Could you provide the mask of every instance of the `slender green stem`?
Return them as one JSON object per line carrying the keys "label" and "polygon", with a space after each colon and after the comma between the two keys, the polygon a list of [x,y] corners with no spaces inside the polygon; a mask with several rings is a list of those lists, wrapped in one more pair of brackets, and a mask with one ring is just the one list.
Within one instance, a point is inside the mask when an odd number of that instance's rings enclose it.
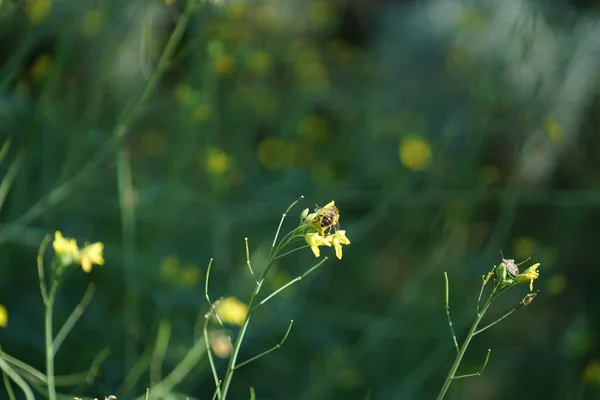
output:
{"label": "slender green stem", "polygon": [[268,296],[259,303],[254,307],[253,311],[259,307],[259,306],[263,305],[272,298],[279,293],[284,290],[288,287],[301,280],[307,276],[319,267],[326,261],[327,261],[328,257],[324,257],[321,261],[314,266],[302,275],[297,277],[281,287]]}
{"label": "slender green stem", "polygon": [[154,349],[152,356],[150,368],[150,379],[151,387],[161,380],[162,368],[167,351],[171,334],[172,324],[167,320],[162,320],[160,323]]}
{"label": "slender green stem", "polygon": [[289,212],[298,202],[304,198],[304,196],[302,195],[292,203],[286,210],[282,215],[282,218],[281,218],[271,247],[268,258],[270,259],[273,252],[275,248],[280,231],[283,223],[286,217]]}
{"label": "slender green stem", "polygon": [[453,377],[453,380],[461,379],[465,378],[472,377],[480,376],[486,367],[491,353],[491,349],[488,349],[485,359],[479,371],[475,373],[462,375]]}
{"label": "slender green stem", "polygon": [[250,387],[250,400],[255,400],[256,398],[255,390],[254,387]]}
{"label": "slender green stem", "polygon": [[450,314],[449,307],[449,282],[447,274],[447,272],[444,272],[445,282],[445,308],[449,326],[451,331],[452,336],[455,347],[457,354],[459,351],[459,347],[453,326],[453,325]]}
{"label": "slender green stem", "polygon": [[3,380],[5,385],[6,390],[10,400],[16,400],[13,389],[8,376],[5,371],[2,371]]}
{"label": "slender green stem", "polygon": [[56,400],[56,394],[54,376],[54,357],[55,353],[53,339],[53,308],[59,281],[55,278],[50,289],[46,306],[45,321],[45,334],[46,356],[46,371],[48,395],[49,400]]}
{"label": "slender green stem", "polygon": [[293,325],[293,320],[290,320],[290,323],[284,335],[278,344],[267,350],[263,352],[258,355],[251,358],[235,366],[234,365],[234,369],[238,369],[243,366],[248,364],[278,349],[285,343]]}
{"label": "slender green stem", "polygon": [[74,326],[86,309],[93,297],[96,288],[94,284],[90,283],[82,299],[67,319],[57,334],[54,340],[54,352],[55,356],[58,351],[64,340],[70,332]]}
{"label": "slender green stem", "polygon": [[35,400],[33,393],[30,387],[16,371],[15,372],[1,356],[0,358],[0,369],[14,381],[18,385],[25,395],[27,400]]}
{"label": "slender green stem", "polygon": [[44,303],[46,306],[48,301],[47,284],[46,285],[45,277],[43,259],[46,248],[51,238],[47,234],[42,241],[39,248],[37,256],[38,277],[40,285],[40,289]]}
{"label": "slender green stem", "polygon": [[484,306],[481,311],[477,314],[476,318],[467,335],[462,345],[448,374],[439,394],[436,399],[441,400],[443,399],[455,376],[459,366],[466,351],[473,337],[478,325],[481,321],[486,312],[490,305],[494,295],[490,295]]}
{"label": "slender green stem", "polygon": [[286,256],[297,251],[310,247],[309,245],[305,245],[301,246],[289,251],[282,254],[277,257],[278,259]]}
{"label": "slender green stem", "polygon": [[244,238],[245,242],[246,258],[246,262],[250,272],[254,279],[256,280],[256,278],[253,270],[251,266],[249,250],[249,245],[248,238],[246,237]]}
{"label": "slender green stem", "polygon": [[225,399],[230,386],[240,349],[248,327],[257,296],[259,293],[265,278],[273,264],[277,256],[281,250],[288,243],[286,242],[279,245],[273,253],[266,265],[259,278],[252,293],[248,306],[248,310],[241,328],[236,339],[223,381],[222,394],[222,399]]}
{"label": "slender green stem", "polygon": [[210,321],[210,318],[206,318],[205,321],[203,331],[206,350],[209,361],[210,366],[213,376],[215,383],[217,398],[221,398],[220,382],[214,361],[212,353],[210,346],[208,331],[208,325]]}
{"label": "slender green stem", "polygon": [[482,332],[488,329],[501,321],[509,316],[514,312],[524,306],[524,303],[520,303],[504,315],[493,322],[480,329],[476,330],[473,334],[473,336],[477,335]]}

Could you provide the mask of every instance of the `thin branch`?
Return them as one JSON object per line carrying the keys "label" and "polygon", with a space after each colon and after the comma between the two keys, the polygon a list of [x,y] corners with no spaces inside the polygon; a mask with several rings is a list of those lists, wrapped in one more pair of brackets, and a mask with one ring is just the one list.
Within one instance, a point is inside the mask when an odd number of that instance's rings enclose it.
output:
{"label": "thin branch", "polygon": [[278,259],[283,257],[300,250],[310,247],[309,245],[304,245],[299,247],[284,253],[274,258],[277,259]]}
{"label": "thin branch", "polygon": [[250,392],[250,400],[255,400],[256,398],[255,390],[254,387],[251,387],[249,388]]}
{"label": "thin branch", "polygon": [[521,302],[511,310],[501,317],[493,322],[480,329],[476,330],[473,334],[473,336],[477,335],[482,332],[490,328],[501,321],[509,316],[514,312],[524,306],[525,305]]}
{"label": "thin branch", "polygon": [[28,384],[24,381],[22,377],[15,372],[7,363],[1,356],[0,359],[0,369],[10,377],[20,388],[24,393],[27,400],[33,400],[35,399],[32,391]]}
{"label": "thin branch", "polygon": [[44,270],[43,259],[46,248],[51,238],[49,235],[46,235],[42,241],[39,248],[37,256],[38,278],[39,278],[40,288],[43,300],[45,305],[46,305],[48,301],[47,284],[45,280],[45,275]]}
{"label": "thin branch", "polygon": [[208,336],[208,325],[210,320],[211,319],[207,318],[204,325],[203,332],[204,340],[206,348],[207,355],[209,360],[210,367],[212,372],[215,383],[215,393],[220,400],[221,397],[220,382],[214,361],[214,360],[210,346],[210,342]]}
{"label": "thin branch", "polygon": [[324,257],[321,261],[314,266],[302,275],[292,280],[275,291],[268,296],[259,303],[254,307],[253,306],[253,311],[260,306],[263,305],[272,298],[290,286],[304,278],[314,271],[319,267],[326,261],[327,261],[328,257]]}
{"label": "thin branch", "polygon": [[249,250],[249,245],[248,238],[246,237],[243,239],[245,240],[246,258],[246,262],[250,272],[254,278],[256,282],[256,277],[251,266]]}
{"label": "thin branch", "polygon": [[447,272],[444,272],[445,282],[445,309],[448,321],[456,351],[459,352],[459,347],[456,336],[454,331],[449,309],[449,282],[447,274]]}
{"label": "thin branch", "polygon": [[289,212],[298,202],[304,198],[304,196],[302,195],[290,205],[283,214],[276,232],[271,248],[269,254],[268,259],[270,259],[273,251],[274,251],[277,240],[284,220]]}
{"label": "thin branch", "polygon": [[13,389],[8,376],[5,371],[2,371],[3,380],[5,385],[6,390],[10,400],[16,400]]}
{"label": "thin branch", "polygon": [[479,376],[480,376],[486,367],[490,357],[491,349],[488,349],[487,352],[484,362],[482,366],[478,372],[471,374],[467,374],[458,376],[454,376],[452,379],[454,380],[472,377]]}
{"label": "thin branch", "polygon": [[213,303],[210,299],[208,292],[209,286],[209,278],[212,265],[213,261],[213,258],[211,258],[207,267],[207,270],[205,280],[205,297],[209,305],[210,311],[205,317],[208,319],[210,318],[210,315],[214,315],[217,320],[222,328],[223,329],[225,329],[224,325],[222,321],[216,311],[214,307]]}
{"label": "thin branch", "polygon": [[161,320],[158,331],[154,350],[152,355],[150,367],[150,384],[151,388],[155,384],[160,381],[162,373],[162,368],[167,351],[171,334],[172,324],[167,320]]}
{"label": "thin branch", "polygon": [[283,345],[287,338],[291,330],[293,324],[293,320],[291,320],[286,332],[285,333],[283,337],[279,343],[270,349],[262,353],[243,362],[235,366],[234,365],[234,370],[236,370],[241,367],[250,363],[278,349]]}
{"label": "thin branch", "polygon": [[96,287],[94,283],[90,283],[79,304],[75,308],[65,322],[57,334],[54,339],[54,356],[57,353],[61,345],[65,339],[76,323],[85,311],[92,299],[95,291]]}

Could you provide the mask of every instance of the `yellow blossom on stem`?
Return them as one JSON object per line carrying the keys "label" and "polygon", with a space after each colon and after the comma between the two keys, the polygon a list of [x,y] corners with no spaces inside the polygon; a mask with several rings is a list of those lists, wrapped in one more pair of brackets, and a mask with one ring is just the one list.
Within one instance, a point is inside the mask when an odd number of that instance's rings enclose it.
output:
{"label": "yellow blossom on stem", "polygon": [[337,230],[331,237],[330,235],[331,241],[335,249],[336,255],[338,259],[342,259],[342,245],[349,245],[350,243],[349,239],[347,238],[345,234],[345,230]]}
{"label": "yellow blossom on stem", "polygon": [[517,283],[528,283],[529,281],[530,287],[530,291],[533,291],[533,281],[539,277],[539,273],[537,270],[538,266],[539,268],[540,263],[536,263],[520,274],[516,277],[514,282]]}
{"label": "yellow blossom on stem", "polygon": [[320,251],[319,246],[326,246],[331,247],[332,243],[331,236],[326,238],[322,236],[317,232],[310,232],[305,235],[305,239],[308,244],[316,257],[320,257]]}
{"label": "yellow blossom on stem", "polygon": [[53,242],[53,247],[56,255],[61,261],[63,265],[67,265],[72,263],[78,257],[79,251],[77,244],[75,239],[69,238],[63,238],[61,231],[55,231],[55,238]]}
{"label": "yellow blossom on stem", "polygon": [[87,273],[91,272],[93,264],[96,264],[101,266],[104,265],[103,250],[103,243],[98,242],[85,246],[79,253],[79,255],[76,261],[78,263],[82,266],[83,271]]}

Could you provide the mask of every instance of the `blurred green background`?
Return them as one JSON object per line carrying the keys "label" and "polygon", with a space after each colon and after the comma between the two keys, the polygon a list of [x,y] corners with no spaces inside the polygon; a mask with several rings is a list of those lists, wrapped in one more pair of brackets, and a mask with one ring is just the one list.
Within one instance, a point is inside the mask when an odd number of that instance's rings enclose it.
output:
{"label": "blurred green background", "polygon": [[[9,312],[8,326],[0,330],[2,349],[44,372],[43,309],[34,259],[42,237],[60,229],[68,237],[105,244],[106,266],[73,275],[62,286],[56,306],[57,327],[69,315],[91,281],[98,287],[93,301],[57,356],[56,372],[60,375],[86,370],[96,355],[108,346],[112,351],[92,384],[60,389],[65,393],[96,398],[115,393],[119,399],[136,398],[156,379],[173,371],[197,338],[196,320],[208,310],[203,294],[206,266],[212,256],[211,297],[234,296],[247,302],[253,285],[245,264],[244,236],[249,238],[254,268],[265,260],[282,211],[301,194],[306,197],[284,223],[283,233],[295,228],[301,209],[335,200],[341,211],[341,225],[352,242],[339,262],[327,248],[328,263],[260,310],[252,322],[239,358],[246,359],[278,343],[290,319],[296,321],[284,347],[235,373],[231,398],[249,398],[248,387],[255,386],[258,399],[364,399],[372,387],[371,399],[430,399],[437,394],[455,353],[444,313],[444,271],[450,275],[450,306],[460,340],[474,317],[481,277],[504,257],[541,262],[536,302],[473,340],[460,371],[477,371],[488,347],[493,351],[483,376],[453,383],[449,399],[600,399],[599,306],[597,243],[600,233],[600,57],[599,1],[422,1],[226,0],[200,1],[156,87],[123,128],[122,112],[140,97],[185,7],[184,0],[78,1],[56,0],[0,0],[0,145],[10,138],[10,148],[0,167],[4,183],[0,188],[0,302]],[[211,398],[215,386],[205,357],[167,398]],[[268,282],[271,291],[309,268],[316,260],[307,249],[277,264]],[[170,334],[163,364],[144,363],[155,347],[160,326]],[[525,284],[497,304],[491,314],[500,316],[528,291]],[[137,380],[130,378],[135,363],[145,368]],[[224,372],[226,360],[217,360],[219,370]]]}

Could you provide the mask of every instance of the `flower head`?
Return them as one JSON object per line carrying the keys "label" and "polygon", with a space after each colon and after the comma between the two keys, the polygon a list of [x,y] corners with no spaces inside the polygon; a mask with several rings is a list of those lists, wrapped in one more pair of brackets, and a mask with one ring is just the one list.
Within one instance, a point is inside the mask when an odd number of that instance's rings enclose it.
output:
{"label": "flower head", "polygon": [[527,269],[522,273],[518,275],[515,279],[515,283],[530,283],[530,291],[533,291],[533,281],[539,277],[539,273],[537,270],[538,266],[539,268],[540,263],[536,263]]}
{"label": "flower head", "polygon": [[332,244],[331,237],[326,238],[322,236],[317,232],[310,232],[305,235],[305,239],[307,243],[308,243],[316,258],[320,256],[320,251],[319,246],[326,246],[331,247]]}
{"label": "flower head", "polygon": [[84,246],[80,251],[76,262],[81,265],[83,271],[87,273],[91,272],[93,264],[96,264],[101,266],[104,265],[103,250],[103,243],[99,242]]}
{"label": "flower head", "polygon": [[61,231],[55,231],[55,238],[53,242],[53,247],[56,255],[60,260],[63,265],[68,265],[73,263],[77,259],[79,252],[79,250],[75,239],[69,238],[63,238]]}
{"label": "flower head", "polygon": [[345,234],[345,230],[337,230],[331,237],[330,235],[331,241],[335,249],[336,255],[338,259],[342,259],[342,245],[349,245],[350,243],[349,239],[347,238]]}

